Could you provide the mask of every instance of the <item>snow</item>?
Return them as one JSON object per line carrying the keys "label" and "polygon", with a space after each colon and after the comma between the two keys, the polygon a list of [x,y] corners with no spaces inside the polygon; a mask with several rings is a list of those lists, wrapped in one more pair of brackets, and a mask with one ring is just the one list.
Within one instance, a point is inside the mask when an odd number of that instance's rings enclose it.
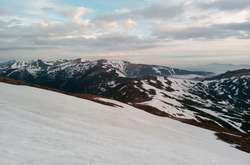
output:
{"label": "snow", "polygon": [[17,62],[12,65],[11,64],[11,69],[14,69],[23,68],[28,65],[27,64],[25,61],[19,61],[21,62]]}
{"label": "snow", "polygon": [[191,165],[195,164],[210,165],[231,165],[235,164],[248,165],[250,161],[250,155],[232,147],[228,144],[221,141],[217,140],[213,132],[188,125],[166,118],[154,116],[124,104],[115,101],[116,104],[120,104],[123,108],[106,106],[89,101],[57,93],[29,87],[21,86],[17,86],[0,83],[0,161],[2,165],[106,165],[156,165],[160,164],[183,165]]}
{"label": "snow", "polygon": [[160,70],[158,69],[160,68],[154,67],[153,66],[153,70],[158,74],[161,75],[162,74]]}
{"label": "snow", "polygon": [[110,81],[106,84],[110,87],[113,88],[117,86],[118,85],[120,85],[115,83],[117,82],[113,81]]}
{"label": "snow", "polygon": [[[197,95],[193,94],[190,89],[196,88],[207,94],[207,91],[210,81],[204,81],[201,85],[200,81],[186,80],[181,78],[177,78],[169,77],[167,78],[158,76],[157,81],[153,80],[141,80],[142,85],[138,86],[134,85],[134,87],[142,92],[146,93],[151,99],[151,100],[144,102],[139,103],[143,105],[148,105],[156,108],[161,111],[165,112],[174,117],[185,119],[190,119],[197,120],[197,115],[200,119],[203,117],[199,114],[186,108],[180,100],[185,98],[192,99],[193,103],[204,105],[205,108],[193,107],[213,116],[220,119],[225,122],[229,123],[233,127],[241,132],[245,132],[241,129],[242,123],[241,125],[242,120],[240,115],[237,119],[225,118],[224,114],[228,112],[229,110],[235,108],[228,102],[215,102],[210,99],[206,99],[202,98]],[[217,81],[213,81],[210,83],[214,83],[215,88],[220,96],[225,94],[222,87],[218,85]],[[210,109],[214,106],[218,107],[222,110],[220,112]],[[150,94],[150,90],[156,91],[152,94]],[[235,89],[235,94],[238,94],[239,91]],[[227,95],[228,97],[232,99],[232,95]],[[168,90],[167,88],[170,88],[174,90]],[[162,87],[157,87],[157,84],[161,86]],[[226,79],[222,80],[226,82]]]}
{"label": "snow", "polygon": [[110,68],[115,69],[115,71],[119,78],[120,77],[126,77],[126,65],[124,61],[116,60],[108,60],[104,63],[105,67],[112,67]]}
{"label": "snow", "polygon": [[243,133],[246,133],[240,128],[242,125],[241,123],[233,122],[233,120],[226,119],[231,117],[229,116],[227,116],[217,112],[213,111],[212,111],[208,109],[203,108],[195,107],[196,109],[200,109],[199,110],[204,112],[208,114],[216,117],[220,119],[221,120],[222,120],[233,127],[239,131]]}
{"label": "snow", "polygon": [[[165,87],[171,86],[176,90],[174,91],[170,91],[170,92],[166,90],[157,88],[151,85],[146,81],[141,81],[142,83],[142,88],[137,87],[137,88],[142,90],[142,89],[146,90],[146,92],[152,99],[152,100],[140,103],[140,104],[153,106],[154,107],[161,111],[165,112],[174,117],[182,118],[187,119],[192,119],[196,120],[196,118],[194,112],[184,108],[182,104],[178,101],[177,100],[181,98],[184,94],[186,94],[192,82],[193,81],[186,81],[181,79],[169,78],[168,79],[173,83],[170,85],[166,84],[166,81],[164,77],[157,77],[157,81],[158,81]],[[157,93],[154,95],[150,95],[148,91],[153,90]],[[195,97],[190,94],[190,96]],[[151,82],[152,84],[152,80],[150,80]],[[156,80],[155,83],[157,83]],[[170,97],[165,97],[168,96]]]}
{"label": "snow", "polygon": [[115,70],[115,71],[119,78],[120,77],[126,77],[126,75],[120,71],[119,70]]}

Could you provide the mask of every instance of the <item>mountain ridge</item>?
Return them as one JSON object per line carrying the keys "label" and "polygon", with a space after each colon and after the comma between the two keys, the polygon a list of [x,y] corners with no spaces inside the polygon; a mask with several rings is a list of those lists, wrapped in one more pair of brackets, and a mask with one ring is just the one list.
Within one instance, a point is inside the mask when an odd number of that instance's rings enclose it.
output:
{"label": "mountain ridge", "polygon": [[[205,76],[213,74],[212,72],[195,71],[191,71],[180,69],[164,66],[159,65],[139,64],[135,64],[127,61],[119,60],[110,60],[102,59],[90,61],[79,58],[80,59],[67,60],[63,60],[47,61],[41,60],[19,61],[11,60],[13,61],[8,61],[4,63],[0,64],[1,67],[1,65],[5,67],[10,67],[13,69],[25,69],[31,73],[32,74],[34,74],[42,70],[47,70],[51,72],[55,72],[61,69],[62,70],[68,68],[70,71],[70,67],[81,67],[87,70],[88,69],[98,66],[104,68],[109,68],[115,69],[119,72],[117,76],[135,77],[152,76],[158,76],[181,75],[186,75],[191,74],[199,76]],[[125,74],[123,75],[119,75],[120,73]]]}

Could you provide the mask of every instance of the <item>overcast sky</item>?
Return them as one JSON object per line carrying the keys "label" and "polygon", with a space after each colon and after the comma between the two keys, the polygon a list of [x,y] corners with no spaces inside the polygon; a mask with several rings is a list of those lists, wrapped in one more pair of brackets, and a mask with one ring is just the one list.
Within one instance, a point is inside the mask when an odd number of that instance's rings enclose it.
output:
{"label": "overcast sky", "polygon": [[172,65],[187,65],[216,62],[223,63],[250,64],[250,0],[0,0],[0,60],[16,59],[31,59],[44,58],[48,59],[63,58],[73,58],[80,57],[88,59],[104,58],[119,59],[123,59],[141,63],[150,63]]}

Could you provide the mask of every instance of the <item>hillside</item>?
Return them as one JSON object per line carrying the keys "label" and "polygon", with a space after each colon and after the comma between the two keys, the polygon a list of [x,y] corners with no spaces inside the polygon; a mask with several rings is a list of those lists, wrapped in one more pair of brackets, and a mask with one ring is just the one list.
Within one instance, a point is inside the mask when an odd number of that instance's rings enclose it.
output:
{"label": "hillside", "polygon": [[185,164],[190,165],[195,163],[207,165],[236,164],[247,165],[250,159],[248,154],[238,150],[221,141],[217,140],[213,132],[180,123],[176,121],[166,118],[161,118],[145,113],[125,104],[109,100],[104,100],[120,105],[120,107],[107,106],[69,96],[62,94],[24,86],[18,86],[0,83],[0,118],[1,123],[0,128],[1,132],[0,145],[0,162],[4,164],[10,164],[14,165],[25,164],[61,165],[65,164],[117,164],[162,164],[166,163],[176,165]]}

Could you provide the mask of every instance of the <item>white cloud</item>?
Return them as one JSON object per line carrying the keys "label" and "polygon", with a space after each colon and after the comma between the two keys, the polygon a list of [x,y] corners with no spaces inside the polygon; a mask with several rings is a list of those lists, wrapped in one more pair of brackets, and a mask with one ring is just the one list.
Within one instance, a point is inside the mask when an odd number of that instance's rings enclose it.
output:
{"label": "white cloud", "polygon": [[64,11],[63,11],[65,15],[66,16],[70,17],[74,23],[81,24],[85,24],[89,22],[87,19],[83,19],[83,16],[85,16],[90,13],[94,11],[93,10],[89,8],[83,7],[71,7],[64,9]]}
{"label": "white cloud", "polygon": [[115,21],[109,21],[111,22],[106,22],[104,25],[104,29],[108,30],[115,31],[117,30],[119,26],[117,22]]}
{"label": "white cloud", "polygon": [[136,27],[137,23],[137,22],[131,19],[127,19],[125,22],[125,26],[127,29],[131,29]]}

